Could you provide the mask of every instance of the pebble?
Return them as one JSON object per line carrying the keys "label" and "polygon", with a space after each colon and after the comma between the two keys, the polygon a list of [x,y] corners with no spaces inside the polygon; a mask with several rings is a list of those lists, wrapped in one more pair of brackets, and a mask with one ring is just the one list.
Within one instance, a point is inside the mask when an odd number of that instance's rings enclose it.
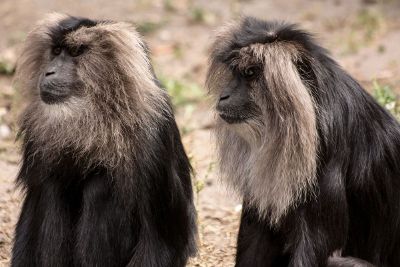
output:
{"label": "pebble", "polygon": [[171,32],[167,30],[162,30],[159,35],[160,40],[163,41],[170,41],[172,37],[171,34]]}
{"label": "pebble", "polygon": [[9,126],[8,128],[8,126],[4,124],[0,124],[0,139],[6,139],[10,137],[11,135],[11,130]]}
{"label": "pebble", "polygon": [[0,118],[7,114],[7,109],[4,107],[0,107]]}
{"label": "pebble", "polygon": [[234,209],[236,213],[237,212],[238,213],[239,211],[240,213],[242,209],[242,205],[241,204],[237,204],[239,205],[236,205]]}

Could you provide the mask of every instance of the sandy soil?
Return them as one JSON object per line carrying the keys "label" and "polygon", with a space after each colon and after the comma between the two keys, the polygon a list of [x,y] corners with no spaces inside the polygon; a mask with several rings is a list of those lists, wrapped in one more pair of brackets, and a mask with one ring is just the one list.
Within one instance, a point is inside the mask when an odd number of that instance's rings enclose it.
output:
{"label": "sandy soil", "polygon": [[[235,20],[241,15],[251,15],[266,19],[283,19],[288,21],[301,23],[302,27],[314,32],[321,43],[332,51],[334,57],[353,75],[369,89],[374,79],[390,85],[396,90],[400,90],[400,51],[398,47],[400,40],[400,1],[383,0],[373,4],[366,4],[360,0],[351,1],[339,0],[326,1],[318,0],[272,0],[266,1],[244,0],[222,0],[218,1],[194,0],[155,0],[123,1],[93,0],[84,1],[16,0],[1,0],[0,5],[0,61],[13,66],[21,42],[36,20],[40,19],[44,13],[55,11],[94,18],[103,18],[133,22],[146,31],[145,38],[150,47],[154,64],[157,72],[165,77],[203,86],[207,64],[207,52],[215,29],[226,21]],[[235,250],[235,245],[240,213],[240,199],[228,192],[216,176],[214,155],[211,135],[213,115],[210,111],[208,100],[205,98],[193,105],[176,107],[178,123],[183,131],[183,140],[196,172],[194,179],[197,185],[204,184],[204,188],[196,194],[196,201],[199,214],[200,246],[199,256],[190,261],[189,266],[233,266]],[[11,84],[12,76],[0,75],[0,124],[11,128],[13,131],[10,136],[0,137],[0,266],[8,266],[14,226],[19,213],[21,196],[14,186],[14,179],[17,173],[19,159],[17,145],[14,141],[16,115],[21,108],[19,98],[15,94]]]}

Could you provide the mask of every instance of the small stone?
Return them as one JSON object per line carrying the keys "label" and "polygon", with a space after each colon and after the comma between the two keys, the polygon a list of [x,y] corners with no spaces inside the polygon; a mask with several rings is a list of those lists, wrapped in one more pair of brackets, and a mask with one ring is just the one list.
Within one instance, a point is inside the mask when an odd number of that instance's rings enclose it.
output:
{"label": "small stone", "polygon": [[163,41],[170,41],[172,37],[171,36],[171,32],[167,30],[162,30],[159,35],[160,40]]}
{"label": "small stone", "polygon": [[0,107],[0,118],[7,114],[7,109],[4,107]]}
{"label": "small stone", "polygon": [[0,139],[6,139],[10,137],[11,135],[11,130],[7,125],[3,124],[1,124],[0,127]]}
{"label": "small stone", "polygon": [[242,210],[242,205],[240,204],[238,205],[236,205],[234,209],[234,211],[238,213],[239,212]]}

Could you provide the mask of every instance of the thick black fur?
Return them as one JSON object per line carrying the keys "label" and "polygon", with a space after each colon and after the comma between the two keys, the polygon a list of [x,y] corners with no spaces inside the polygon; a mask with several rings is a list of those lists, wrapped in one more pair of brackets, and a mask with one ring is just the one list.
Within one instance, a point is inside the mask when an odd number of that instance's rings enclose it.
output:
{"label": "thick black fur", "polygon": [[[221,61],[227,60],[232,50],[254,43],[270,43],[272,34],[274,42],[293,42],[302,47],[306,55],[296,64],[301,77],[308,87],[317,107],[317,119],[320,144],[318,151],[318,175],[317,196],[292,209],[278,226],[271,227],[267,221],[259,218],[256,207],[249,205],[244,201],[237,251],[236,267],[295,266],[309,267],[316,266],[326,266],[328,257],[336,250],[342,250],[342,257],[349,256],[365,260],[377,266],[400,266],[400,124],[382,107],[351,77],[332,60],[326,50],[317,45],[309,34],[292,25],[247,18],[226,52],[220,54]],[[360,259],[330,261],[330,266],[365,266]]]}
{"label": "thick black fur", "polygon": [[[40,159],[40,155],[35,155],[35,147],[29,141],[29,134],[25,133],[25,142],[22,167],[17,181],[26,187],[26,196],[16,231],[16,237],[13,251],[12,266],[18,267],[39,266],[112,266],[168,267],[185,266],[188,257],[195,252],[195,212],[192,200],[192,192],[189,161],[185,154],[175,122],[172,118],[161,125],[158,134],[158,139],[142,145],[151,146],[140,154],[134,168],[126,172],[124,168],[109,170],[101,166],[95,166],[88,172],[84,161],[77,163],[73,155],[67,151],[59,156],[57,164],[47,162]],[[134,187],[134,195],[125,195],[129,188],[122,188],[125,184]]]}
{"label": "thick black fur", "polygon": [[[29,125],[22,121],[23,155],[22,165],[17,180],[24,188],[26,195],[17,227],[11,267],[44,267],[91,266],[118,267],[122,266],[139,267],[184,267],[189,257],[196,253],[196,216],[193,202],[190,164],[184,150],[171,109],[165,111],[156,128],[146,129],[147,125],[137,125],[137,132],[125,132],[127,138],[132,138],[132,144],[139,140],[130,161],[110,169],[100,164],[89,165],[85,158],[77,158],[77,152],[66,149],[60,155],[43,155],[31,135]],[[79,22],[72,20],[63,24],[68,31],[81,25],[93,25],[87,21]],[[63,40],[59,35],[56,40]],[[130,168],[123,164],[129,164]]]}

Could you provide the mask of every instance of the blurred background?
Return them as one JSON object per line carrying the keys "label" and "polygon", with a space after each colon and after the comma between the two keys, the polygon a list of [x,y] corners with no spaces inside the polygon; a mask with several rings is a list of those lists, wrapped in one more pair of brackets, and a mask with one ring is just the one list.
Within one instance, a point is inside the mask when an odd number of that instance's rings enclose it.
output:
{"label": "blurred background", "polygon": [[244,14],[266,19],[278,19],[299,23],[304,28],[314,33],[321,44],[331,50],[334,58],[352,75],[360,81],[377,100],[399,118],[400,106],[397,101],[400,90],[400,0],[228,0],[209,1],[205,0],[132,0],[128,1],[90,0],[81,1],[31,0],[0,0],[0,266],[9,266],[10,254],[13,232],[21,203],[21,194],[13,183],[19,164],[18,142],[14,139],[18,130],[16,122],[24,100],[15,92],[12,82],[16,59],[23,40],[36,21],[46,13],[54,11],[97,19],[121,20],[133,23],[141,33],[151,49],[153,63],[158,76],[171,95],[184,143],[195,170],[194,187],[199,218],[200,250],[199,256],[191,260],[189,266],[233,266],[237,231],[240,212],[240,200],[227,191],[216,176],[213,141],[210,135],[213,127],[211,107],[204,84],[207,62],[207,54],[215,29],[230,20],[236,20]]}

